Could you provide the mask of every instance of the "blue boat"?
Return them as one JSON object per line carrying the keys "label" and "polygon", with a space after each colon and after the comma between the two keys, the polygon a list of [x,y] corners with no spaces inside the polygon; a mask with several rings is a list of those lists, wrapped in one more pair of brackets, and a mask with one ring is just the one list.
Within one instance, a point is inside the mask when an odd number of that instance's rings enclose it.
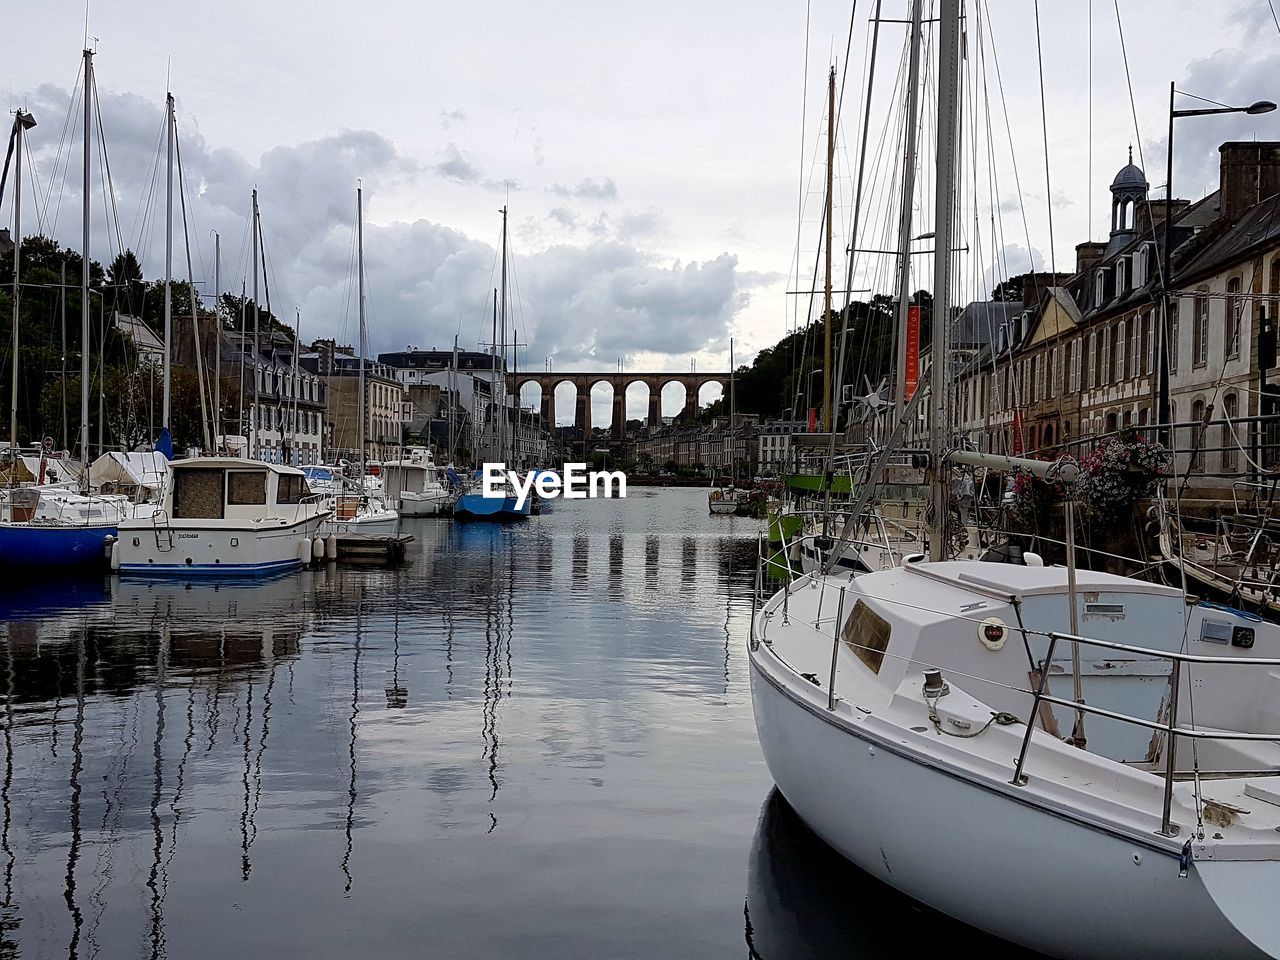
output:
{"label": "blue boat", "polygon": [[504,522],[528,518],[531,512],[532,497],[528,497],[522,505],[518,505],[518,498],[514,495],[486,497],[480,492],[463,493],[454,504],[454,518],[460,520],[479,520]]}
{"label": "blue boat", "polygon": [[83,569],[107,566],[110,545],[118,536],[116,525],[64,524],[33,522],[0,523],[0,570],[9,573],[57,568],[66,569]]}

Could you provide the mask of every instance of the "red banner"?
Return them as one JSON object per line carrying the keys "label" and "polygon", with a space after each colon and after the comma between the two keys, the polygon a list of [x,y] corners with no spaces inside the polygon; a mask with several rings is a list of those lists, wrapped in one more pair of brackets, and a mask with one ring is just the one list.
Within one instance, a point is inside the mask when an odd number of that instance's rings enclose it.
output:
{"label": "red banner", "polygon": [[1024,452],[1022,433],[1023,428],[1021,412],[1015,409],[1013,421],[1013,429],[1012,448],[1011,455],[1016,456],[1021,456]]}
{"label": "red banner", "polygon": [[817,418],[816,408],[809,408],[808,423],[808,432],[816,432]]}
{"label": "red banner", "polygon": [[919,380],[920,318],[920,306],[908,306],[907,328],[905,350],[905,401],[910,401],[918,388]]}

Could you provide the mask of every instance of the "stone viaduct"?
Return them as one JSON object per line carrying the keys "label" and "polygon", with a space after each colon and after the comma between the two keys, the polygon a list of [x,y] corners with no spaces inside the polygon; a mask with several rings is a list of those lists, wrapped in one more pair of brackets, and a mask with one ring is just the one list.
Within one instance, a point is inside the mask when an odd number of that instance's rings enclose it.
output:
{"label": "stone viaduct", "polygon": [[625,372],[595,373],[573,372],[522,372],[508,375],[508,387],[517,397],[522,386],[528,383],[537,383],[541,391],[541,412],[543,423],[554,427],[556,414],[555,405],[555,388],[565,382],[575,385],[576,395],[574,426],[578,436],[589,437],[591,429],[591,390],[597,383],[609,383],[613,390],[612,434],[615,439],[623,439],[626,427],[626,391],[631,384],[639,382],[647,386],[649,393],[647,425],[651,428],[660,426],[662,416],[661,391],[668,383],[681,383],[685,390],[684,414],[697,414],[699,389],[707,383],[719,383],[727,392],[730,373],[647,373]]}

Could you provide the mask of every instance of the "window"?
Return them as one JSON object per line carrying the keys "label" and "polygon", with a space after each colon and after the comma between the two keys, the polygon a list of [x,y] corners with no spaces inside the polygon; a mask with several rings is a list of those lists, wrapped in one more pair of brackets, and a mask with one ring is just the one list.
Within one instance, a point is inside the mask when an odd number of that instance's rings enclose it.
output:
{"label": "window", "polygon": [[246,471],[228,471],[228,486],[227,503],[233,505],[266,505],[266,471]]}
{"label": "window", "polygon": [[1238,462],[1238,449],[1234,422],[1238,415],[1238,400],[1236,394],[1231,393],[1224,395],[1223,404],[1224,421],[1222,429],[1222,466],[1224,472],[1236,469]]}
{"label": "window", "polygon": [[1198,471],[1204,469],[1203,434],[1203,423],[1205,408],[1204,400],[1198,399],[1193,402],[1191,410],[1192,425],[1191,430],[1191,456],[1190,469]]}
{"label": "window", "polygon": [[1108,327],[1100,333],[1100,357],[1099,362],[1100,374],[1099,379],[1101,385],[1105,386],[1110,382],[1113,370],[1112,365],[1112,329]]}
{"label": "window", "polygon": [[1154,367],[1154,347],[1156,339],[1156,316],[1154,310],[1148,312],[1145,319],[1144,330],[1145,338],[1143,372],[1149,375],[1153,373]]}
{"label": "window", "polygon": [[279,477],[277,504],[300,504],[306,490],[303,476],[292,474],[284,474]]}
{"label": "window", "polygon": [[1168,352],[1168,359],[1169,373],[1171,377],[1178,373],[1180,345],[1179,330],[1180,299],[1173,299],[1169,306],[1170,311],[1168,327],[1169,341],[1164,347]]}
{"label": "window", "polygon": [[1105,270],[1099,269],[1095,275],[1095,304],[1100,304],[1104,302],[1105,298]]}
{"label": "window", "polygon": [[1229,359],[1238,357],[1239,353],[1242,314],[1244,299],[1240,296],[1241,288],[1241,281],[1239,277],[1233,277],[1227,282],[1226,325],[1225,337],[1226,349],[1226,357]]}
{"label": "window", "polygon": [[1193,366],[1198,367],[1206,365],[1207,361],[1208,342],[1209,300],[1207,289],[1202,287],[1194,302],[1193,349]]}
{"label": "window", "polygon": [[221,519],[224,514],[224,471],[217,469],[180,469],[174,471],[174,488],[173,499],[175,519]]}
{"label": "window", "polygon": [[1122,257],[1117,260],[1116,269],[1116,296],[1122,296],[1127,290],[1126,280],[1127,270],[1127,262],[1126,258]]}
{"label": "window", "polygon": [[1088,373],[1088,389],[1094,389],[1097,385],[1097,359],[1095,349],[1095,343],[1097,339],[1096,333],[1090,333],[1088,340],[1088,352],[1089,356]]}
{"label": "window", "polygon": [[1118,384],[1124,381],[1125,374],[1127,345],[1126,332],[1126,322],[1122,319],[1114,327],[1113,347],[1114,357],[1114,382]]}
{"label": "window", "polygon": [[1273,321],[1280,313],[1280,254],[1271,261],[1269,284],[1269,292],[1271,299],[1270,316]]}
{"label": "window", "polygon": [[1070,364],[1071,392],[1079,392],[1081,388],[1082,346],[1082,338],[1076,338],[1071,344],[1071,350],[1070,354],[1071,358]]}

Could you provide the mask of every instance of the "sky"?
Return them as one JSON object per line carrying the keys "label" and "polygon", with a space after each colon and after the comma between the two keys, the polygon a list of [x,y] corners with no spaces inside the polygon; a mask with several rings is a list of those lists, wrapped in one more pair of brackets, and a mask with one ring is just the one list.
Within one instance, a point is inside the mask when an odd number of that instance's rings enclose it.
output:
{"label": "sky", "polygon": [[[115,204],[105,202],[101,161],[95,152],[93,257],[106,261],[121,242],[139,252],[148,278],[163,275],[163,108],[166,83],[174,92],[195,278],[212,292],[213,230],[221,234],[224,288],[249,282],[249,191],[258,188],[273,309],[286,320],[300,312],[302,334],[357,342],[353,229],[357,180],[363,184],[370,351],[488,342],[503,204],[509,207],[510,311],[524,368],[562,370],[717,370],[749,359],[810,314],[813,285],[824,193],[825,79],[832,63],[843,79],[835,172],[836,252],[849,245],[873,0],[792,2],[482,3],[450,5],[388,0],[362,7],[291,0],[205,4],[172,0],[147,17],[125,0],[90,0],[85,4],[51,0],[0,37],[0,97],[35,114],[39,126],[28,134],[35,178],[23,219],[73,246],[80,245],[79,122],[69,118],[86,32],[91,43]],[[1232,105],[1280,97],[1280,31],[1268,0],[1040,0],[968,0],[969,117],[975,185],[960,218],[974,224],[958,298],[981,297],[993,281],[1028,267],[1073,268],[1075,244],[1107,234],[1110,181],[1132,145],[1156,196],[1163,193],[1169,85]],[[901,150],[899,75],[906,28],[882,23],[858,249],[896,245],[893,157]],[[1217,144],[1226,139],[1280,139],[1279,114],[1180,120],[1175,139],[1175,194],[1195,200],[1217,187]],[[932,231],[931,109],[925,108],[913,233]],[[888,289],[888,257],[855,261],[855,289]],[[176,219],[175,275],[186,277],[181,220]],[[913,286],[929,286],[928,257],[914,258]],[[883,0],[885,18],[906,17],[908,0]],[[608,422],[608,392],[594,398],[596,423]],[[643,391],[628,397],[628,416],[644,415]],[[0,22],[13,22],[14,0],[0,0]],[[837,289],[843,289],[844,257],[837,256]],[[8,190],[0,222],[12,222]]]}

